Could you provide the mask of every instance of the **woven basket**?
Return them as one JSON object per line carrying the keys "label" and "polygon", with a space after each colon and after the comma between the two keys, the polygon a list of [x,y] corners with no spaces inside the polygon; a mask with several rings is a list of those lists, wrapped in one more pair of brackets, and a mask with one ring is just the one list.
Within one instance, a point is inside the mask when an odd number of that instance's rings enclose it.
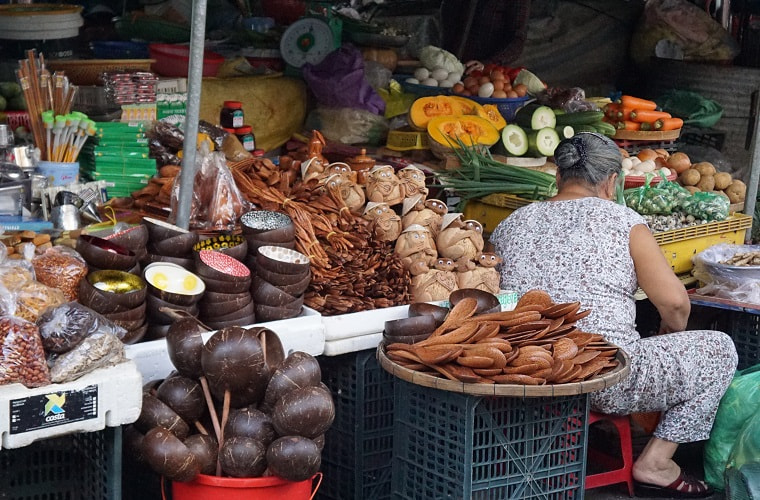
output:
{"label": "woven basket", "polygon": [[100,76],[104,71],[123,70],[131,70],[150,71],[151,64],[155,62],[153,59],[93,59],[89,60],[51,60],[47,62],[48,68],[52,71],[64,71],[70,82],[76,85],[101,85],[102,83]]}

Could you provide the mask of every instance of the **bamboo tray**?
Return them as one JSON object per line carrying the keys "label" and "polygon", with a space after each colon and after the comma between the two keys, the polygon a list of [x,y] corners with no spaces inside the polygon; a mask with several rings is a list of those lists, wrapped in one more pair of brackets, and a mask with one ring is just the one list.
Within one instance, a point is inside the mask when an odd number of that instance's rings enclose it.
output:
{"label": "bamboo tray", "polygon": [[454,381],[403,367],[389,359],[385,353],[383,343],[377,348],[377,358],[382,368],[396,377],[416,385],[465,394],[480,396],[537,397],[569,396],[597,391],[613,386],[628,376],[630,372],[630,357],[619,348],[615,358],[620,364],[609,372],[586,381],[563,384],[548,384],[540,386],[534,386],[518,384],[496,384],[466,383]]}
{"label": "bamboo tray", "polygon": [[677,139],[680,135],[682,129],[675,129],[677,130],[661,131],[641,131],[621,130],[617,130],[612,139],[627,140],[659,141],[664,140],[672,140]]}

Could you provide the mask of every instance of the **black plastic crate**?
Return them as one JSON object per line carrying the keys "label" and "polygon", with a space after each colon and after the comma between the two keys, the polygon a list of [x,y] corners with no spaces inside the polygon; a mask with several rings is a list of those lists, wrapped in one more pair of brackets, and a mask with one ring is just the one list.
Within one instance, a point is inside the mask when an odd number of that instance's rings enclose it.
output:
{"label": "black plastic crate", "polygon": [[679,144],[698,145],[711,147],[719,151],[722,151],[726,136],[725,132],[712,129],[684,128],[678,140]]}
{"label": "black plastic crate", "polygon": [[760,315],[744,312],[728,310],[724,310],[712,326],[713,329],[725,332],[733,339],[738,356],[738,369],[743,369],[754,365],[760,363]]}
{"label": "black plastic crate", "polygon": [[25,447],[0,451],[0,500],[117,500],[121,498],[121,427],[115,427],[96,432],[73,434],[35,442]]}
{"label": "black plastic crate", "polygon": [[334,357],[320,357],[323,381],[332,391],[336,408],[335,420],[325,436],[325,447],[322,454],[322,469],[325,478],[318,492],[318,498],[348,500],[352,499],[377,500],[391,498],[391,481],[394,425],[393,416],[393,395],[394,378],[380,367],[373,349]]}
{"label": "black plastic crate", "polygon": [[547,398],[479,397],[428,388],[397,380],[395,387],[395,430],[392,487],[394,498],[427,500],[432,499],[583,499],[588,405],[587,395]]}

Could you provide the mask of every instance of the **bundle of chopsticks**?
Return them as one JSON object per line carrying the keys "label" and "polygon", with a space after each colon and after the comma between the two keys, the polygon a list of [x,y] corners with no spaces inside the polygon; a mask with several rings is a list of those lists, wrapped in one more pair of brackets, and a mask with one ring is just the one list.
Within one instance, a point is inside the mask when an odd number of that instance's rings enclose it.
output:
{"label": "bundle of chopsticks", "polygon": [[23,91],[35,144],[41,151],[41,159],[49,161],[68,162],[75,161],[87,137],[95,134],[95,123],[81,113],[71,113],[71,107],[78,87],[69,83],[68,79],[62,71],[57,71],[52,74],[46,67],[43,54],[36,56],[36,50],[28,50],[26,59],[19,60],[19,68],[15,73]]}

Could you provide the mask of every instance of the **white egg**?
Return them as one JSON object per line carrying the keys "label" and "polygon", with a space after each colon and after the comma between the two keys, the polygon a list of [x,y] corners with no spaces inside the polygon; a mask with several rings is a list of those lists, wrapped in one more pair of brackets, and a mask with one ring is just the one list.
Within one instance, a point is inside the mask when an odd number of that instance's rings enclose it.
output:
{"label": "white egg", "polygon": [[414,75],[415,79],[419,81],[426,79],[430,76],[430,73],[428,69],[424,67],[420,67],[415,70]]}
{"label": "white egg", "polygon": [[666,176],[672,175],[671,174],[671,170],[667,167],[663,167],[659,170]]}
{"label": "white egg", "polygon": [[462,73],[452,72],[448,74],[447,79],[456,82],[460,81],[462,77]]}
{"label": "white egg", "polygon": [[416,78],[408,78],[407,80],[406,78],[406,83],[413,84],[418,84],[421,82]]}
{"label": "white egg", "polygon": [[430,75],[431,77],[440,82],[446,80],[448,77],[448,71],[442,68],[437,68],[432,71]]}
{"label": "white egg", "polygon": [[436,79],[432,78],[428,78],[426,79],[425,79],[420,82],[422,85],[433,86],[438,86],[438,82]]}
{"label": "white egg", "polygon": [[481,97],[486,98],[491,97],[494,91],[494,87],[493,83],[487,82],[481,85],[478,90],[478,96]]}
{"label": "white egg", "polygon": [[442,81],[439,84],[440,87],[446,88],[450,88],[454,86],[457,82],[456,80],[451,80],[447,79]]}

